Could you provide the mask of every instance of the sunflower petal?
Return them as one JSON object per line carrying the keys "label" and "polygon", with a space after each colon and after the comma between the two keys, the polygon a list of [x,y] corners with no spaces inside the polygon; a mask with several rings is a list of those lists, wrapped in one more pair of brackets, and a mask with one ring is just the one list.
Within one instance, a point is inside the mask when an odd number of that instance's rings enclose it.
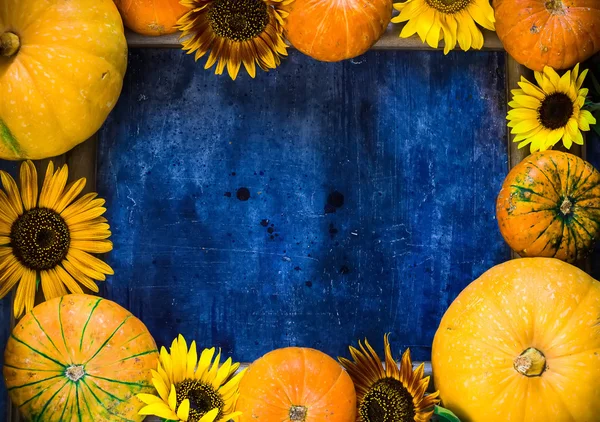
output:
{"label": "sunflower petal", "polygon": [[150,404],[159,403],[163,403],[163,402],[160,397],[150,394],[141,393],[136,395],[137,398],[145,404],[149,405]]}
{"label": "sunflower petal", "polygon": [[160,402],[162,403],[154,403],[146,406],[141,409],[138,414],[141,415],[151,415],[166,419],[167,420],[176,421],[180,420],[175,412],[169,408],[168,404]]}
{"label": "sunflower petal", "polygon": [[60,214],[81,192],[85,188],[86,182],[86,178],[82,178],[70,184],[64,189],[64,193],[60,196],[54,207],[55,211]]}
{"label": "sunflower petal", "polygon": [[187,421],[189,417],[190,405],[190,400],[188,399],[184,399],[177,410],[177,416],[183,421]]}
{"label": "sunflower petal", "polygon": [[219,409],[217,408],[215,408],[206,413],[202,418],[200,418],[199,422],[214,422],[218,415],[219,411]]}
{"label": "sunflower petal", "polygon": [[4,188],[6,192],[8,201],[10,205],[17,215],[21,215],[23,212],[23,205],[19,191],[16,183],[12,177],[8,173],[4,171],[0,171],[0,177]]}
{"label": "sunflower petal", "polygon": [[20,176],[21,196],[25,210],[29,210],[37,206],[38,188],[37,172],[35,166],[32,161],[28,160],[23,162],[20,169]]}

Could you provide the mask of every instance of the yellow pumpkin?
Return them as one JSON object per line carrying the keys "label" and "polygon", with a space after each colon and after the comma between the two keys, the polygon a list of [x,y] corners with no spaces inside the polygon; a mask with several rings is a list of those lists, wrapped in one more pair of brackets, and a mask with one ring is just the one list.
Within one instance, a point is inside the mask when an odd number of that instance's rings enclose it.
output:
{"label": "yellow pumpkin", "polygon": [[99,129],[114,106],[121,91],[127,60],[127,46],[121,19],[113,0],[2,0],[0,11],[0,159],[41,159],[64,153],[91,136]]}
{"label": "yellow pumpkin", "polygon": [[444,406],[450,409],[464,422],[551,422],[592,422],[598,420],[600,413],[600,284],[580,269],[557,259],[547,258],[525,258],[507,262],[491,269],[467,287],[452,304],[444,316],[434,339],[432,357],[434,380]]}

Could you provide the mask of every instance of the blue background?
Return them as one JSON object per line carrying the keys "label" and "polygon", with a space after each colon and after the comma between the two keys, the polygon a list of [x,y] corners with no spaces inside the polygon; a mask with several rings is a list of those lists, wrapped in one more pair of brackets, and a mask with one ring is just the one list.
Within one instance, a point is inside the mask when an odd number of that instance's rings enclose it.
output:
{"label": "blue background", "polygon": [[[379,351],[384,333],[391,332],[395,352],[409,345],[416,360],[429,360],[432,338],[445,309],[467,284],[491,267],[511,256],[496,227],[495,198],[507,171],[505,61],[504,53],[472,52],[374,52],[345,63],[327,64],[313,61],[294,51],[276,72],[258,74],[255,81],[242,74],[236,82],[215,75],[176,50],[132,50],[122,98],[100,134],[97,189],[106,200],[115,248],[106,258],[117,274],[101,284],[101,293],[131,310],[146,323],[160,345],[168,344],[178,332],[204,346],[216,345],[239,361],[250,361],[271,349],[291,345],[316,347],[334,356],[347,353],[347,345],[367,336]],[[4,330],[0,330],[0,348],[5,346],[10,318],[10,299],[0,302]],[[600,168],[600,141],[589,139],[588,159]],[[600,278],[599,259],[595,259],[594,276]],[[15,175],[15,163],[2,164]],[[1,394],[0,412],[7,404]]]}
{"label": "blue background", "polygon": [[[495,198],[507,171],[505,61],[503,53],[453,53],[446,57],[436,52],[371,52],[355,60],[336,64],[319,63],[294,52],[278,72],[260,73],[255,81],[244,75],[237,81],[211,74],[179,51],[133,50],[122,98],[101,134],[98,163],[98,191],[107,201],[115,248],[108,259],[117,275],[104,284],[106,296],[124,305],[145,322],[160,345],[167,343],[179,332],[205,346],[216,344],[239,361],[251,361],[272,349],[290,345],[312,346],[335,356],[346,353],[348,345],[366,336],[380,349],[384,332],[391,332],[395,350],[410,346],[416,359],[429,359],[433,336],[446,307],[467,284],[490,267],[509,258],[509,250],[499,234],[494,216]],[[246,201],[237,198],[243,187],[250,195]]]}

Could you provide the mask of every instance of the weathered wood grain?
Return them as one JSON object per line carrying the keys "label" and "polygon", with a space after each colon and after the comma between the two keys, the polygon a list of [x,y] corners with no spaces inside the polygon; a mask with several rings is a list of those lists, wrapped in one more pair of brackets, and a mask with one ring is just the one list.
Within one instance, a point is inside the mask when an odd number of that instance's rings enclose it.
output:
{"label": "weathered wood grain", "polygon": [[[421,41],[417,35],[410,38],[401,38],[398,36],[403,26],[399,25],[390,24],[386,32],[378,42],[373,47],[374,50],[432,50],[429,46]],[[151,37],[140,35],[128,30],[126,33],[128,44],[130,48],[182,48],[179,41],[180,33],[173,34],[156,37]],[[482,30],[484,37],[484,43],[483,50],[502,51],[503,47],[495,32],[486,30]],[[440,48],[443,49],[444,44],[442,40]]]}

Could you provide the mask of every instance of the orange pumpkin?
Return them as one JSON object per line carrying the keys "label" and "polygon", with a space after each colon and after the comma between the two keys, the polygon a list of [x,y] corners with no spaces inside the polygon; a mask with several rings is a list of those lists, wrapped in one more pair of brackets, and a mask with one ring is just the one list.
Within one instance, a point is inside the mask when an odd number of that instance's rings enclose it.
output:
{"label": "orange pumpkin", "polygon": [[290,13],[286,20],[285,34],[293,46],[305,54],[321,61],[334,62],[355,57],[364,53],[383,35],[392,17],[392,0],[295,0],[288,6]]}
{"label": "orange pumpkin", "polygon": [[93,296],[77,294],[56,298],[40,304],[22,318],[14,329],[8,341],[5,353],[4,375],[7,389],[13,402],[28,420],[53,422],[68,421],[78,421],[83,422],[129,420],[141,421],[143,417],[137,414],[143,405],[134,395],[138,393],[152,393],[151,370],[156,368],[158,354],[154,340],[142,322],[116,303]]}
{"label": "orange pumpkin", "polygon": [[536,71],[542,71],[546,65],[556,69],[566,69],[584,61],[600,50],[600,1],[596,0],[494,0],[496,31],[506,50],[516,61]]}
{"label": "orange pumpkin", "polygon": [[314,349],[293,347],[272,351],[256,361],[249,367],[240,384],[240,394],[235,411],[242,411],[240,422],[270,421],[311,422],[356,422],[356,397],[352,380],[337,362],[327,355]]}
{"label": "orange pumpkin", "polygon": [[435,386],[439,389],[443,404],[465,422],[596,422],[600,413],[600,283],[579,269],[560,260],[548,258],[525,258],[510,261],[491,269],[467,287],[452,304],[443,317],[433,341],[432,363]]}
{"label": "orange pumpkin", "polygon": [[190,9],[180,4],[178,0],[114,0],[115,3],[123,19],[125,26],[136,33],[149,36],[158,36],[173,33],[177,31],[175,25],[180,17],[187,13]]}
{"label": "orange pumpkin", "polygon": [[511,248],[522,256],[537,257],[554,257],[572,263],[585,257],[600,237],[600,173],[589,163],[571,154],[557,151],[545,151],[531,155],[514,167],[505,180],[497,201],[497,218],[502,235]]}

